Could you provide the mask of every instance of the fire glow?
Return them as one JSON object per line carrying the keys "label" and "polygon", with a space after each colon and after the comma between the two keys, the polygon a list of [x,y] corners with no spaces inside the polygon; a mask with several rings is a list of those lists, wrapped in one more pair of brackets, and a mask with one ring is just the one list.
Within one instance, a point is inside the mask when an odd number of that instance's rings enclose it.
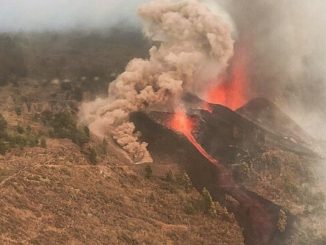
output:
{"label": "fire glow", "polygon": [[194,120],[189,117],[185,112],[184,110],[178,109],[173,116],[173,117],[168,124],[172,129],[178,132],[183,134],[195,147],[202,155],[212,163],[214,164],[218,164],[218,161],[208,154],[203,148],[197,141],[193,135],[193,130],[196,126]]}
{"label": "fire glow", "polygon": [[[226,74],[222,75],[218,80],[217,85],[215,81],[213,85],[209,86],[204,93],[205,100],[209,103],[216,104],[220,104],[225,106],[233,110],[237,109],[243,105],[247,102],[246,89],[248,85],[248,76],[247,67],[248,57],[244,49],[245,48],[238,48],[233,59],[231,64],[230,71]],[[203,107],[208,108],[207,105]]]}

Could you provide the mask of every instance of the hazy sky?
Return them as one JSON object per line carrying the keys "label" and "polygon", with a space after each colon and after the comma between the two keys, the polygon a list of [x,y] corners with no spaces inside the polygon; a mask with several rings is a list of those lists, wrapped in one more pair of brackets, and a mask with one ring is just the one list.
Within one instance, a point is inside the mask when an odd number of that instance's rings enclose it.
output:
{"label": "hazy sky", "polygon": [[99,28],[109,26],[120,20],[125,19],[131,20],[133,22],[137,22],[137,6],[145,0],[125,0],[121,1],[117,0],[0,0],[0,31],[42,30],[47,29],[65,29],[75,27],[97,27]]}

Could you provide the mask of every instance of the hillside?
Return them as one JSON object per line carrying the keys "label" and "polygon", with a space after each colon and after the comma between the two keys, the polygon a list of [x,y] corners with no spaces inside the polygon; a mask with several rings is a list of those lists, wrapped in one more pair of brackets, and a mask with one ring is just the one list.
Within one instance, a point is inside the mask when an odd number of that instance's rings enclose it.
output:
{"label": "hillside", "polygon": [[187,108],[188,117],[194,122],[193,139],[214,161],[205,157],[189,138],[169,127],[168,123],[175,114],[159,111],[147,113],[139,112],[131,114],[130,120],[135,123],[140,138],[149,144],[148,148],[154,160],[151,164],[134,165],[126,153],[109,137],[101,140],[92,135],[87,125],[81,124],[78,115],[81,102],[107,95],[107,86],[123,68],[131,57],[144,57],[148,43],[143,40],[139,31],[126,29],[114,32],[70,33],[24,33],[0,35],[0,238],[0,244],[240,244],[256,245],[271,244],[325,244],[326,238],[324,223],[326,213],[324,188],[319,178],[324,168],[324,159],[313,150],[319,147],[319,142],[315,141],[275,104],[263,98],[255,98],[235,112],[221,105],[210,104],[210,111],[200,109],[204,102],[195,96],[188,94],[183,98]]}
{"label": "hillside", "polygon": [[128,26],[122,24],[117,28],[99,31],[79,31],[63,32],[23,33],[0,33],[0,86],[9,83],[19,84],[22,78],[36,79],[45,82],[49,82],[56,79],[82,82],[89,83],[96,81],[102,85],[97,91],[106,90],[108,81],[112,81],[124,68],[130,59],[137,57],[146,57],[149,44],[144,39],[140,30],[136,30]]}
{"label": "hillside", "polygon": [[74,89],[80,85],[72,82],[68,88],[62,86],[62,84],[43,83],[33,79],[24,79],[16,86],[9,84],[0,90],[1,112],[0,125],[1,129],[0,140],[1,153],[0,158],[0,244],[24,244],[83,244],[87,243],[98,244],[185,244],[243,244],[243,235],[236,219],[216,202],[217,211],[213,216],[207,212],[204,196],[192,187],[190,182],[184,179],[184,170],[171,161],[166,167],[155,163],[151,165],[133,165],[125,154],[109,139],[102,142],[88,134],[82,126],[76,123],[79,102],[74,97]]}
{"label": "hillside", "polygon": [[191,244],[242,244],[242,238],[241,231],[234,219],[227,219],[220,216],[215,219],[200,211],[189,214],[186,206],[202,198],[194,189],[186,191],[184,186],[173,180],[164,180],[164,175],[170,169],[160,170],[162,177],[154,171],[154,176],[149,179],[144,177],[144,166],[137,167],[121,164],[117,165],[107,164],[102,164],[95,166],[88,164],[77,148],[71,145],[70,141],[50,141],[47,149],[37,148],[28,148],[11,152],[0,158],[0,240],[2,244],[14,244],[18,243],[37,244],[83,244],[87,243],[96,244],[182,244],[186,243]]}
{"label": "hillside", "polygon": [[263,98],[256,98],[237,110],[238,113],[250,120],[256,123],[267,130],[280,135],[289,138],[292,142],[307,143],[313,141],[302,128],[288,116],[283,112],[274,104],[267,100]]}
{"label": "hillside", "polygon": [[[321,158],[307,147],[306,143],[302,144],[283,137],[283,135],[270,132],[229,109],[219,105],[211,105],[212,111],[193,110],[189,116],[195,123],[193,134],[200,145],[212,156],[224,165],[216,168],[191,144],[181,135],[168,129],[166,124],[170,119],[172,115],[165,112],[155,112],[147,116],[143,114],[134,114],[133,121],[142,133],[143,140],[149,143],[149,148],[155,160],[163,164],[167,162],[177,162],[185,168],[198,190],[206,186],[212,194],[213,198],[220,201],[235,213],[238,221],[244,229],[245,240],[246,244],[293,244],[292,242],[312,241],[316,244],[321,244],[325,239],[325,235],[322,230],[322,225],[313,232],[307,228],[306,219],[313,220],[320,217],[325,217],[325,196],[323,190],[319,185],[318,175],[316,168]],[[286,229],[278,235],[275,230],[268,228],[261,224],[255,227],[255,222],[261,222],[254,218],[259,209],[250,210],[251,205],[246,205],[255,201],[261,202],[264,211],[258,216],[264,220],[263,212],[267,212],[271,220],[278,217],[279,213],[286,211]],[[229,195],[241,205],[234,207],[233,202],[229,203]],[[243,220],[250,221],[251,228]],[[242,215],[243,209],[247,211]]]}

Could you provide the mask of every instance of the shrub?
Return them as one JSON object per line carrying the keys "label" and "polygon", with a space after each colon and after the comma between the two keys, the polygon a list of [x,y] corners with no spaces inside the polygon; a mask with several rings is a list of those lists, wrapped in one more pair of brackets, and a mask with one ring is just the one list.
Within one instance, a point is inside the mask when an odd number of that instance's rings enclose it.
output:
{"label": "shrub", "polygon": [[43,148],[46,148],[47,147],[46,140],[45,138],[41,138],[40,142],[40,146]]}
{"label": "shrub", "polygon": [[79,102],[83,100],[83,93],[82,89],[77,87],[78,88],[75,88],[74,92],[74,96],[75,100]]}
{"label": "shrub", "polygon": [[107,154],[108,143],[106,139],[104,138],[101,145],[100,146],[100,153],[105,155],[106,154]]}
{"label": "shrub", "polygon": [[5,154],[9,149],[17,147],[21,147],[20,148],[28,146],[32,147],[38,145],[39,139],[38,141],[38,136],[33,133],[31,129],[29,130],[25,130],[22,126],[18,125],[15,130],[9,130],[7,126],[7,122],[1,114],[0,115],[0,154]]}
{"label": "shrub", "polygon": [[8,140],[9,142],[10,148],[19,147],[25,147],[27,146],[32,147],[37,146],[39,141],[37,136],[32,134],[14,134],[8,136]]}
{"label": "shrub", "polygon": [[186,203],[184,207],[184,212],[189,215],[193,215],[197,213],[198,209],[197,209],[195,204],[192,202],[188,202],[190,203]]}
{"label": "shrub", "polygon": [[153,176],[153,172],[151,166],[149,166],[149,165],[145,167],[145,176],[148,180],[149,179]]}
{"label": "shrub", "polygon": [[204,212],[212,217],[216,218],[218,216],[222,218],[227,221],[230,221],[234,219],[234,216],[228,212],[226,208],[221,206],[220,203],[216,202],[214,202],[209,191],[205,188],[204,188],[202,192],[202,209]]}
{"label": "shrub", "polygon": [[165,179],[166,181],[171,182],[175,181],[175,177],[172,171],[173,170],[169,170],[166,174]]}
{"label": "shrub", "polygon": [[7,127],[7,122],[5,118],[4,118],[2,114],[0,114],[0,135],[1,133],[1,132],[5,130]]}
{"label": "shrub", "polygon": [[62,112],[51,116],[47,114],[45,118],[44,117],[44,122],[52,127],[52,131],[51,133],[53,137],[60,138],[66,138],[70,139],[75,143],[80,146],[84,144],[89,142],[90,138],[90,133],[88,127],[79,128],[77,127],[77,123],[75,119],[71,113],[67,112]]}
{"label": "shrub", "polygon": [[215,217],[217,214],[214,203],[209,191],[205,188],[203,188],[202,195],[202,203],[203,211],[208,214]]}
{"label": "shrub", "polygon": [[251,173],[251,170],[248,163],[244,162],[241,163],[234,166],[233,167],[234,175],[237,180],[242,181],[247,180]]}
{"label": "shrub", "polygon": [[20,116],[22,112],[20,107],[16,107],[15,109],[16,115]]}
{"label": "shrub", "polygon": [[22,128],[20,125],[17,125],[16,129],[19,134],[23,134],[24,132],[23,126]]}
{"label": "shrub", "polygon": [[190,178],[187,173],[185,173],[180,177],[178,179],[179,184],[183,186],[185,189],[187,191],[191,190],[192,187],[192,183]]}
{"label": "shrub", "polygon": [[279,215],[279,217],[277,225],[279,231],[283,233],[285,231],[287,224],[287,216],[285,211],[281,209]]}
{"label": "shrub", "polygon": [[89,151],[88,156],[89,160],[93,165],[97,164],[97,153],[95,149],[93,148],[89,148]]}
{"label": "shrub", "polygon": [[5,154],[8,149],[8,147],[5,142],[1,139],[0,140],[0,154],[3,155]]}

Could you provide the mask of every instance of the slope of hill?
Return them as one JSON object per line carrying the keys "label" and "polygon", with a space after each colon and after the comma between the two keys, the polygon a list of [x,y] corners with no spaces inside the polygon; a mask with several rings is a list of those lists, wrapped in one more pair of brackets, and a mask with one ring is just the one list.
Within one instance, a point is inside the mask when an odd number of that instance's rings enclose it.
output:
{"label": "slope of hill", "polygon": [[250,120],[254,122],[265,129],[284,137],[288,138],[294,142],[305,143],[311,142],[311,137],[307,135],[301,127],[288,116],[283,112],[274,104],[266,99],[262,98],[255,98],[242,107],[237,110],[237,114],[238,113]]}
{"label": "slope of hill", "polygon": [[[102,164],[95,166],[88,164],[79,150],[67,141],[49,142],[47,149],[39,148],[26,148],[22,150],[15,150],[0,158],[0,238],[1,244],[14,244],[18,243],[33,244],[183,244],[243,244],[241,231],[234,218],[212,217],[199,210],[189,210],[191,203],[202,200],[201,195],[193,189],[188,190],[175,179],[166,180],[164,176],[169,169],[161,169],[157,172],[153,166],[154,173],[151,178],[144,177],[144,166]],[[174,169],[175,176],[183,174]]]}
{"label": "slope of hill", "polygon": [[[8,144],[7,139],[14,141],[6,149],[5,154],[0,156],[0,244],[7,244],[168,244],[243,244],[242,232],[234,217],[221,208],[216,217],[212,217],[202,206],[204,200],[202,195],[182,180],[184,172],[171,162],[167,166],[153,165],[149,166],[143,165],[134,166],[112,140],[108,139],[101,141],[92,137],[88,138],[86,143],[76,144],[62,136],[78,136],[77,125],[74,125],[79,102],[74,98],[74,88],[81,84],[71,83],[68,89],[59,84],[45,83],[32,79],[24,79],[15,86],[10,84],[0,89],[1,127],[5,127],[6,137],[2,138],[2,130],[0,136],[0,143]],[[47,121],[57,115],[62,116],[69,115],[66,125],[58,124],[63,131],[68,133],[59,137]],[[35,139],[34,147],[28,147],[25,141],[29,136]],[[153,176],[149,175],[145,170],[153,170]]]}
{"label": "slope of hill", "polygon": [[[276,130],[272,132],[266,129],[225,107],[218,105],[211,105],[212,112],[195,109],[190,112],[189,116],[196,124],[193,133],[199,144],[213,157],[220,160],[231,172],[236,182],[242,186],[279,206],[284,210],[288,210],[298,218],[316,215],[315,211],[319,213],[325,211],[324,200],[325,196],[318,187],[317,176],[314,170],[321,158],[308,147],[306,143],[302,143],[286,138]],[[165,128],[173,114],[165,112],[154,112],[147,116],[136,113],[132,118],[141,132],[144,140],[149,143],[149,149],[156,162],[177,162],[188,169],[189,173],[198,189],[207,186],[217,199],[221,199],[221,189],[216,186],[220,177],[216,177],[215,170],[211,169],[203,156],[196,156],[200,153],[188,142],[179,138],[172,132]],[[286,133],[286,125],[282,124],[282,130]],[[294,230],[293,236],[299,232]],[[316,210],[313,212],[307,212],[307,210]],[[292,125],[291,119],[288,124]],[[300,136],[300,131],[296,133]]]}
{"label": "slope of hill", "polygon": [[[141,31],[122,24],[118,26],[104,31],[73,31],[67,32],[19,33],[0,33],[0,86],[9,83],[18,84],[22,78],[38,79],[42,81],[50,81],[54,79],[67,80],[83,82],[94,82],[101,83],[101,87],[97,91],[106,90],[107,82],[114,80],[115,76],[121,72],[129,61],[135,57],[146,57],[149,44],[143,37]],[[94,89],[90,85],[89,90]]]}

